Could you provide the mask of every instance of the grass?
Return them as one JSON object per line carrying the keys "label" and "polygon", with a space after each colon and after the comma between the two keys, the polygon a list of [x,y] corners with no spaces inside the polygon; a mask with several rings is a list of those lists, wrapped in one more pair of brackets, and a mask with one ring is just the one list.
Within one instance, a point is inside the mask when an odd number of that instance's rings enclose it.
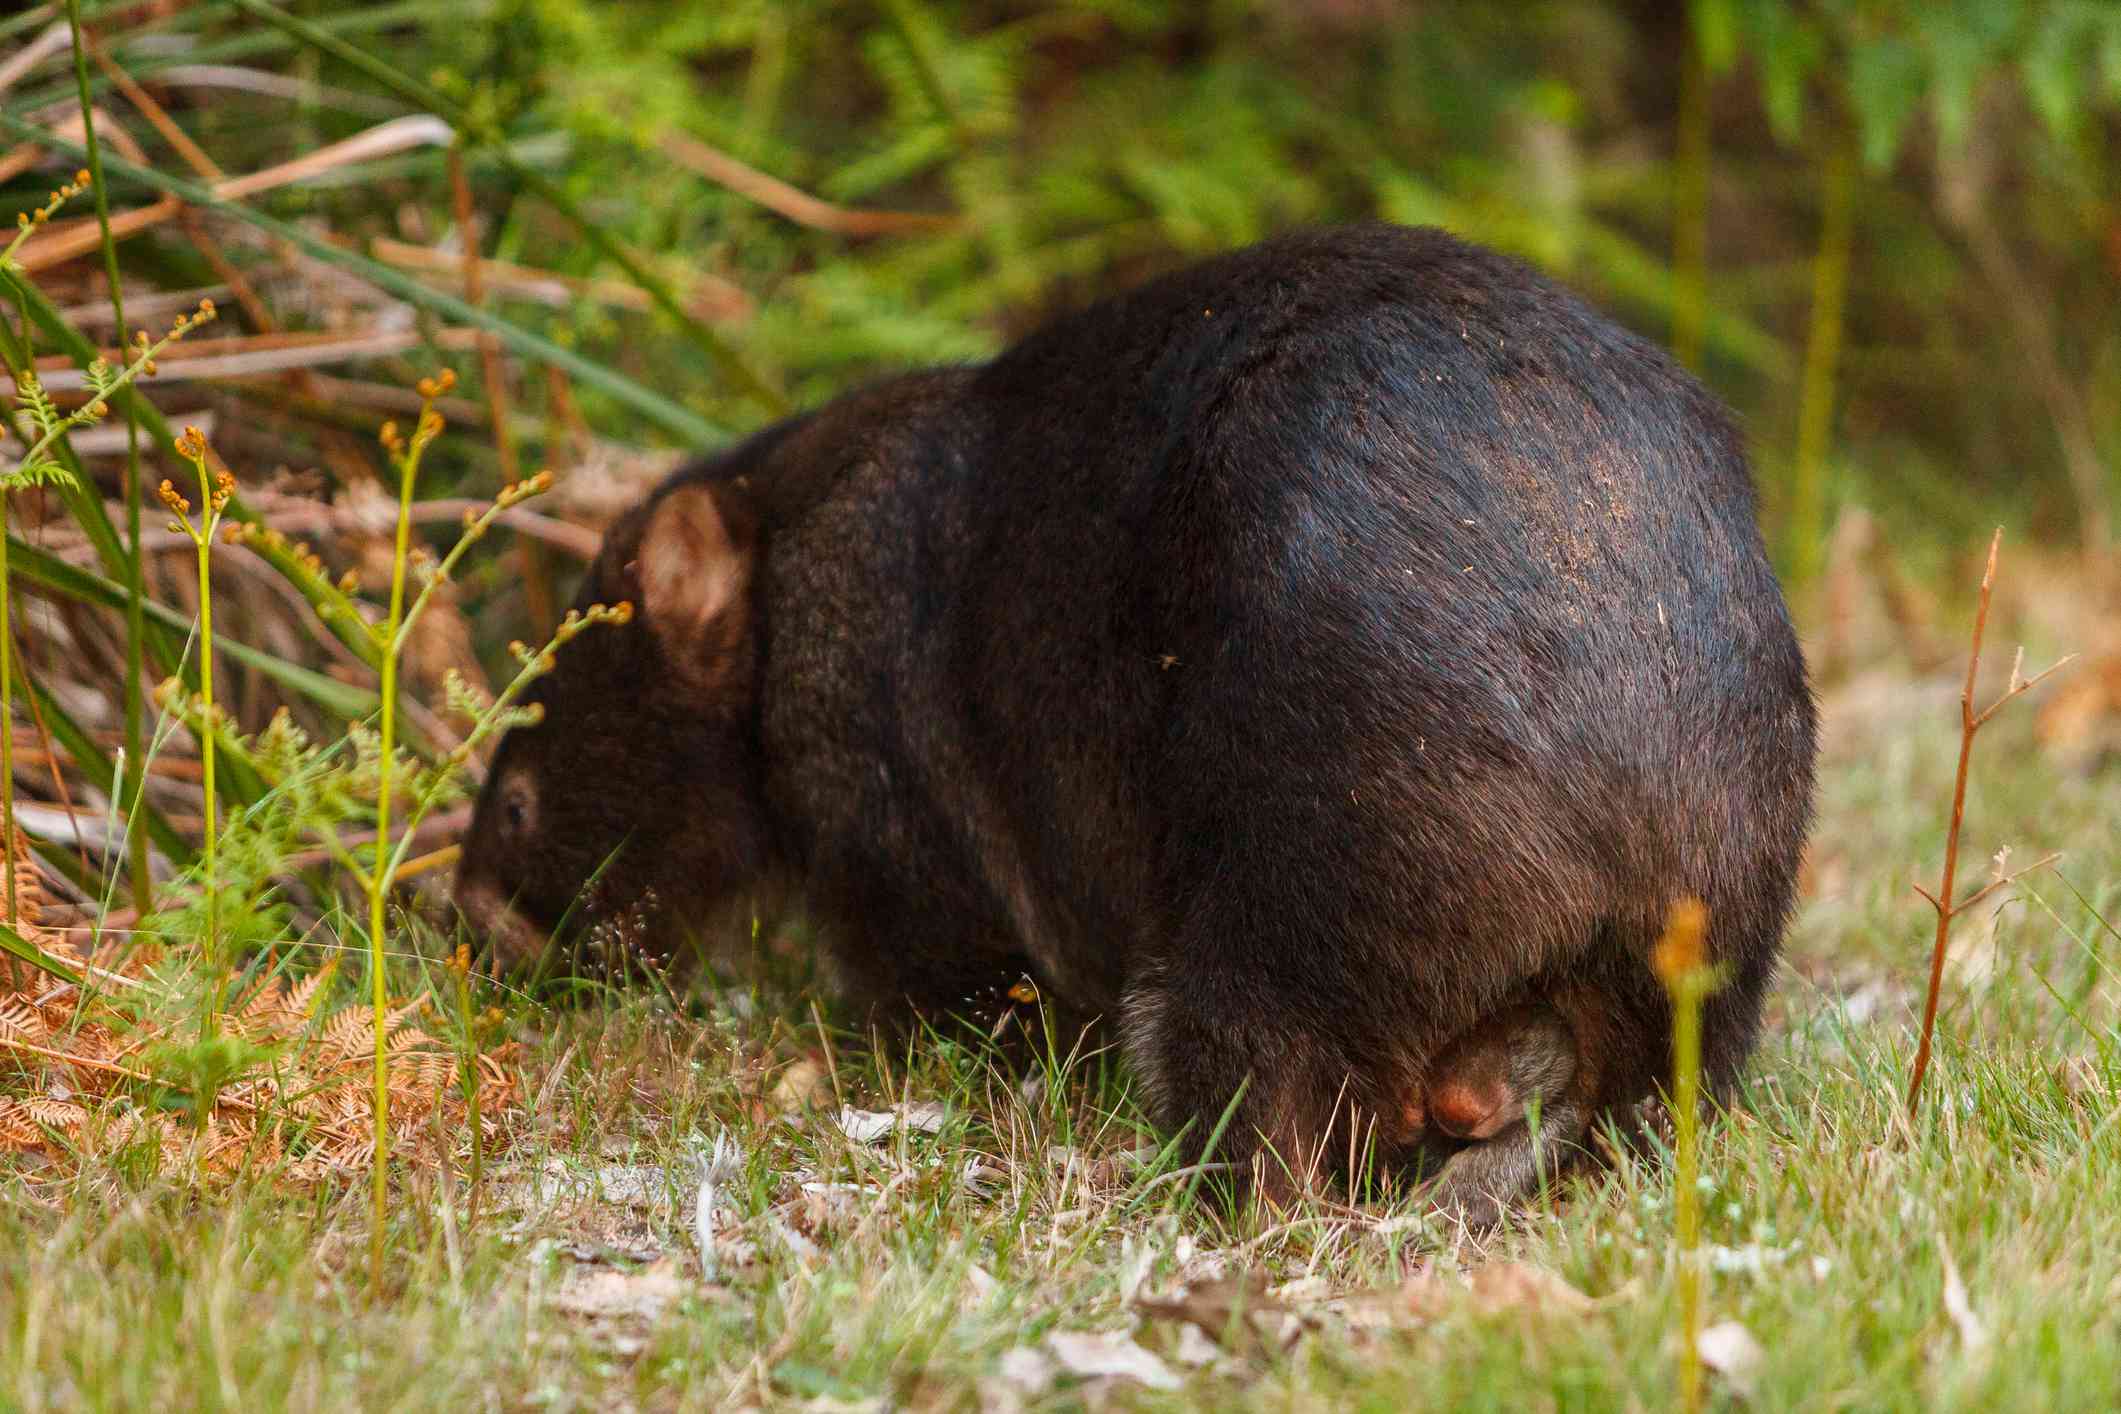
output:
{"label": "grass", "polygon": [[[1,988],[0,1407],[740,1407],[1661,1407],[1691,1400],[1677,1331],[1740,1322],[1762,1354],[1749,1366],[1710,1351],[1709,1402],[1868,1407],[2110,1407],[2118,1373],[2121,1000],[2112,963],[2121,863],[2110,829],[2118,769],[2066,775],[2007,713],[1977,757],[1968,847],[2071,852],[1960,920],[1931,1086],[1912,1122],[1902,1109],[1929,914],[1909,885],[1934,878],[1949,813],[1950,699],[1903,681],[1884,716],[1835,711],[1809,895],[1744,1105],[1681,1143],[1685,1163],[1629,1167],[1555,1192],[1507,1231],[1476,1242],[1408,1206],[1232,1212],[1214,1177],[1182,1168],[1143,1121],[1112,1056],[945,1033],[882,1049],[831,1029],[795,954],[775,953],[776,975],[699,992],[593,990],[560,1004],[478,984],[416,909],[388,909],[417,830],[543,659],[526,648],[497,696],[445,674],[419,684],[477,726],[455,746],[397,675],[423,607],[470,642],[513,612],[496,557],[463,560],[470,612],[435,592],[483,530],[550,479],[511,484],[440,561],[407,530],[414,467],[392,447],[400,508],[373,624],[318,556],[263,523],[287,498],[257,476],[210,485],[197,443],[202,518],[226,510],[244,547],[209,584],[211,529],[196,535],[198,598],[127,594],[157,562],[115,527],[136,509],[138,435],[165,466],[182,445],[125,366],[89,372],[87,403],[21,400],[31,454],[8,477],[20,539],[0,543],[0,611],[11,575],[46,602],[14,620],[50,632],[50,603],[130,611],[120,674],[58,654],[22,654],[0,613],[0,767],[16,764],[12,685],[38,728],[44,795],[66,792],[45,719],[89,797],[155,796],[126,822],[174,877],[138,919],[112,921],[117,851],[71,875],[72,922],[161,936],[169,951],[115,978],[141,1026],[113,1033],[127,1104],[245,1117],[270,1074],[286,1113],[200,1158],[166,1127],[128,1149],[23,1153],[8,1125],[89,1100],[21,1047]],[[1011,121],[986,98],[995,59],[913,0],[882,7],[870,53],[917,171],[948,154],[950,220],[919,219],[933,239],[870,243],[867,258],[725,211],[705,252],[663,226],[669,174],[612,155],[689,138],[654,111],[691,111],[702,94],[629,44],[570,50],[567,71],[620,73],[646,106],[620,142],[603,118],[524,102],[471,47],[472,85],[373,37],[418,7],[380,6],[314,23],[261,0],[223,0],[178,15],[204,61],[293,49],[378,92],[445,117],[498,196],[487,247],[592,275],[609,265],[657,312],[652,327],[453,296],[373,259],[362,239],[435,165],[416,154],[336,171],[349,196],[210,189],[140,148],[160,109],[107,94],[110,151],[50,133],[44,88],[0,99],[0,132],[92,169],[105,284],[2,259],[0,344],[20,369],[41,346],[88,365],[96,346],[64,310],[225,279],[256,356],[291,334],[242,282],[272,248],[366,282],[351,319],[438,318],[549,371],[546,443],[567,444],[577,384],[593,421],[702,444],[799,390],[806,401],[874,362],[978,353],[1000,335],[993,318],[1081,260],[1083,274],[1139,253],[1123,212],[1071,257],[990,164]],[[285,1034],[155,1052],[156,988],[211,1008],[266,945],[292,981],[337,948],[374,1011],[376,1086],[373,1172],[317,1137],[360,1116],[320,1121],[331,1072]],[[223,425],[357,482],[379,469],[343,447],[385,385],[331,422],[292,396],[287,388],[243,387]],[[283,119],[189,101],[178,113],[252,179],[281,172]],[[437,493],[483,501],[498,450],[427,420],[441,376],[420,395]],[[681,294],[724,268],[770,294],[744,328],[720,333]],[[176,670],[151,747],[101,699],[154,660]],[[772,129],[778,22],[748,19],[747,132]],[[105,173],[127,201],[182,198],[200,223],[115,243]],[[118,411],[128,420],[126,476],[92,475],[65,434]],[[389,997],[433,997],[425,1051],[385,1056]],[[95,991],[38,949],[73,947],[47,919],[0,938],[13,955]],[[1823,455],[1832,357],[1804,394],[1808,476]],[[1210,84],[1219,157],[1266,190],[1224,123],[1233,106]],[[1194,168],[1128,165],[1184,211]],[[163,61],[121,23],[100,39],[142,75]],[[478,1129],[482,1090],[505,1107],[515,1065],[526,1081],[486,1151]],[[308,160],[338,152],[306,97],[293,113]],[[200,745],[201,792],[172,786],[193,759],[159,750],[182,728]],[[842,1107],[918,1117],[884,1134],[849,1134]],[[865,203],[881,184],[846,171],[820,190]],[[411,382],[462,338],[379,370]],[[1180,247],[1242,235],[1179,218]],[[70,869],[64,844],[43,841],[39,880]],[[1688,341],[1729,342],[1725,302]],[[104,91],[74,47],[73,100]],[[214,656],[233,710],[219,729]],[[559,640],[624,608],[562,622]],[[427,1102],[463,1085],[463,1112]]]}
{"label": "grass", "polygon": [[[384,1298],[367,1298],[362,1184],[298,1195],[249,1179],[208,1200],[173,1180],[111,1168],[13,1172],[0,1186],[0,1396],[25,1408],[186,1406],[675,1408],[878,1401],[917,1408],[1076,1407],[1096,1396],[1139,1407],[1664,1407],[1673,1402],[1677,1289],[1669,1170],[1634,1167],[1558,1192],[1511,1230],[1476,1245],[1405,1214],[1314,1209],[1277,1222],[1227,1212],[1209,1191],[1170,1181],[1109,1057],[998,1054],[960,1034],[875,1051],[817,1026],[805,985],[786,980],[681,1001],[637,991],[562,1010],[503,998],[512,1028],[529,1042],[530,1139],[490,1165],[482,1217],[471,1227],[463,1186],[437,1171],[406,1170],[390,1211]],[[2120,1381],[2121,1055],[2113,937],[2051,876],[2023,882],[1994,927],[1966,926],[1926,1106],[1912,1129],[1901,1112],[1928,913],[1905,883],[1935,867],[1953,726],[1941,715],[1869,725],[1831,717],[1816,874],[1743,1107],[1704,1130],[1700,1180],[1708,1321],[1742,1321],[1766,1353],[1750,1380],[1761,1408],[2107,1408]],[[2042,767],[2025,721],[2004,717],[1976,765],[1969,840],[2067,848],[2067,882],[2110,901],[2121,875],[2109,810],[2117,773],[2059,780]],[[1236,1340],[1200,1369],[1183,1363],[1180,1330],[1132,1303],[1221,1269],[1282,1287],[1304,1328],[1291,1347]],[[1051,1332],[1127,1330],[1185,1383],[1171,1392],[1120,1382],[1095,1391],[1036,1356]],[[1503,1261],[1550,1271],[1596,1304],[1493,1303],[1402,1286],[1418,1270]],[[834,1090],[857,1109],[941,1102],[941,1130],[858,1143],[833,1123]],[[704,1152],[720,1137],[743,1155],[720,1179],[717,1271],[703,1277],[694,1220]],[[1963,1277],[1968,1319],[1949,1311],[1945,1254]]]}

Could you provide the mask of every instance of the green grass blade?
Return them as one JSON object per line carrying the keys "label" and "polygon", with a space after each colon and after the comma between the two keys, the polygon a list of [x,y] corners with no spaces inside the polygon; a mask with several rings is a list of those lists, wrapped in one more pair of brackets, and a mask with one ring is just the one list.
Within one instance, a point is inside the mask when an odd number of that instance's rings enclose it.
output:
{"label": "green grass blade", "polygon": [[0,922],[0,952],[20,960],[57,979],[79,986],[85,985],[82,975],[14,930]]}
{"label": "green grass blade", "polygon": [[[355,719],[375,710],[378,699],[372,691],[348,684],[267,653],[216,632],[216,650],[340,716]],[[110,608],[122,608],[126,597],[123,586],[11,536],[8,543],[16,574],[71,599]],[[143,606],[146,616],[158,626],[181,634],[190,632],[191,619],[151,599]]]}

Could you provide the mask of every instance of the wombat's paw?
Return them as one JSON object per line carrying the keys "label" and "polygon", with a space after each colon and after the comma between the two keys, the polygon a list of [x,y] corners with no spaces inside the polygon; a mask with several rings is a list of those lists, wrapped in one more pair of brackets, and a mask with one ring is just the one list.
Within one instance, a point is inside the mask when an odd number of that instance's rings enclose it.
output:
{"label": "wombat's paw", "polygon": [[1657,1145],[1669,1150],[1676,1144],[1676,1131],[1669,1108],[1661,1098],[1653,1096],[1638,1102],[1630,1108],[1620,1132],[1624,1147],[1639,1153],[1647,1153]]}
{"label": "wombat's paw", "polygon": [[1494,1188],[1494,1177],[1477,1158],[1477,1146],[1453,1157],[1436,1178],[1423,1188],[1421,1194],[1435,1213],[1475,1231],[1485,1231],[1499,1226],[1510,1205],[1518,1195],[1498,1195]]}

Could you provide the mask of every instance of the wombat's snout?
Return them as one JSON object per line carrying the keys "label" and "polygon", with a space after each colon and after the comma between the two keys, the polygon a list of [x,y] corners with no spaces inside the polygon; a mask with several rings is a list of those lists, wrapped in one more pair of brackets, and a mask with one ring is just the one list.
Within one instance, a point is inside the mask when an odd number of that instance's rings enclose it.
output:
{"label": "wombat's snout", "polygon": [[489,878],[459,874],[453,893],[457,909],[476,931],[485,937],[487,949],[503,969],[513,970],[534,962],[546,952],[551,938],[514,907],[496,882]]}

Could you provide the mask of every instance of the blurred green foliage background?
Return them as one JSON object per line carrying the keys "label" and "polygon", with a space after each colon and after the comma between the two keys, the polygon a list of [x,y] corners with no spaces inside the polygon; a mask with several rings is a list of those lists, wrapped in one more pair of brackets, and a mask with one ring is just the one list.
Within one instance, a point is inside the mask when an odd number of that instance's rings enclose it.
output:
{"label": "blurred green foliage background", "polygon": [[[2053,540],[2104,539],[2114,506],[2121,417],[2121,6],[2077,0],[1767,0],[1479,5],[1392,0],[1084,0],[1056,5],[980,0],[743,0],[709,5],[516,0],[422,39],[519,135],[564,134],[568,184],[633,244],[730,275],[757,297],[757,317],[730,337],[791,396],[804,403],[887,366],[984,356],[1049,312],[1201,254],[1249,242],[1287,225],[1373,217],[1439,225],[1526,256],[1651,336],[1674,339],[1747,418],[1785,567],[1808,569],[1834,505],[1849,498],[1955,541],[2001,518]],[[957,214],[950,233],[858,241],[804,229],[658,159],[674,130],[833,202]],[[697,367],[691,396],[725,423],[752,417]]]}
{"label": "blurred green foliage background", "polygon": [[[1999,520],[2054,543],[2105,547],[2121,475],[2121,6],[2106,0],[1574,0],[1498,5],[1389,0],[459,0],[441,5],[314,0],[286,6],[468,110],[482,139],[470,163],[487,255],[576,276],[612,275],[610,258],[571,229],[523,178],[539,173],[680,290],[726,280],[713,333],[775,393],[802,405],[893,367],[984,357],[1052,311],[1293,224],[1376,217],[1441,226],[1524,255],[1645,333],[1672,342],[1745,417],[1758,457],[1770,537],[1793,576],[1812,574],[1838,507],[1863,504],[1905,545],[1960,545]],[[352,135],[407,104],[369,72],[256,23],[255,6],[199,0],[110,31],[112,49],[138,76],[205,59],[279,69],[304,84],[298,107],[224,89],[179,115],[232,172]],[[588,300],[509,314],[643,382],[732,435],[775,409],[667,321]],[[430,150],[350,167],[258,201],[355,239],[434,235],[450,225],[442,153]],[[950,218],[867,234],[803,223],[706,174],[733,160],[839,212],[913,212]],[[578,389],[591,424],[623,436],[629,412]],[[18,114],[64,95],[57,82],[10,95]],[[88,5],[89,14],[139,15],[142,5]]]}

